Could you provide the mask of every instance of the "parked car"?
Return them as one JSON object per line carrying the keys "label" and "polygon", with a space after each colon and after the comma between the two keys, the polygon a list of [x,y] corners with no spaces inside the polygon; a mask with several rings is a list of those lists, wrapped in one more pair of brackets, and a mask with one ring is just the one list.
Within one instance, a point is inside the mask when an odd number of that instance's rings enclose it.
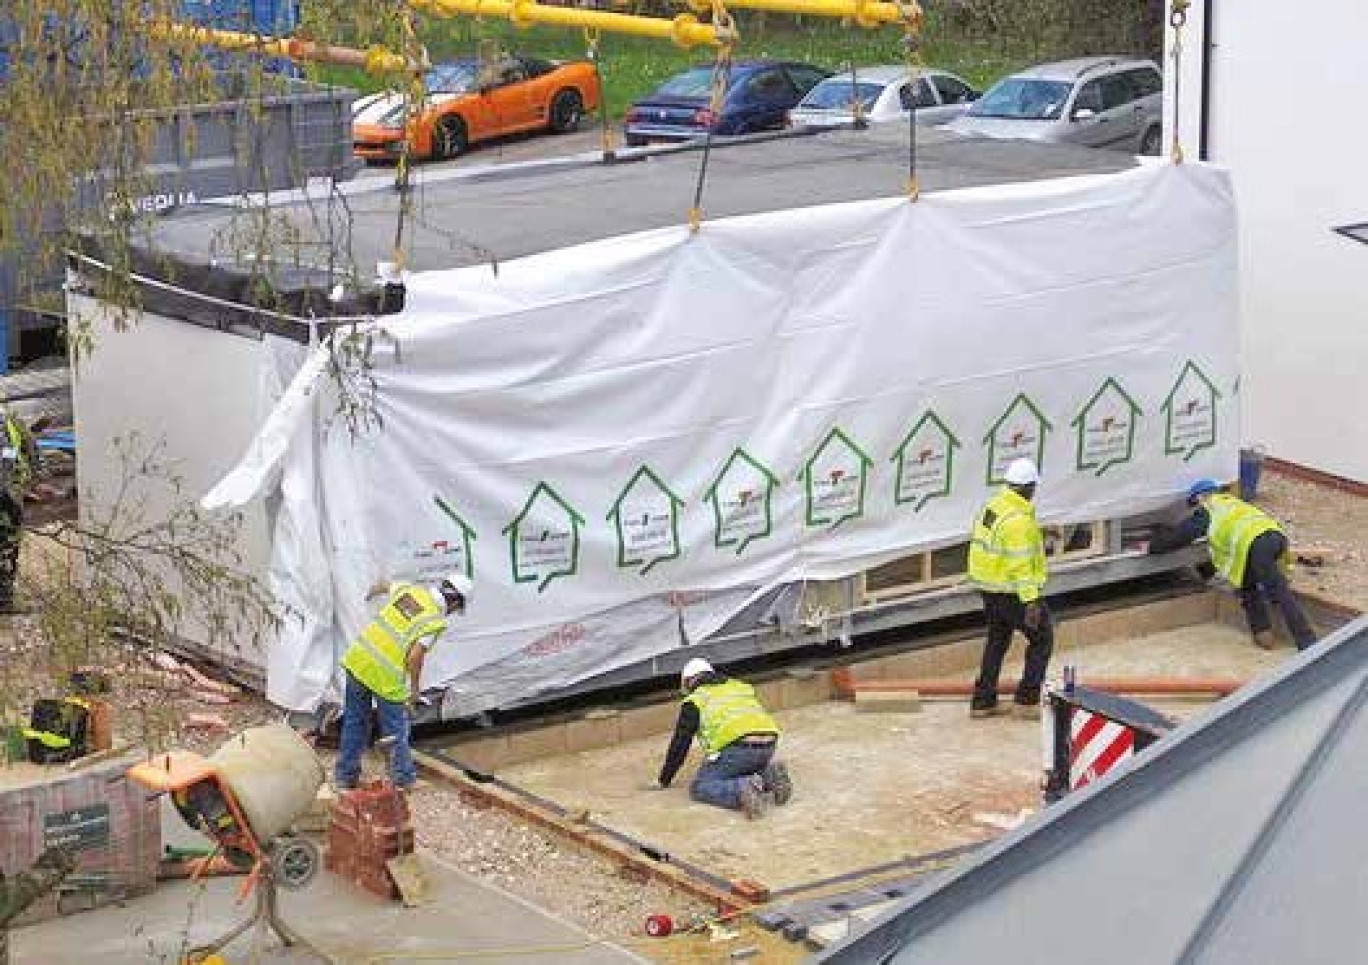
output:
{"label": "parked car", "polygon": [[945,71],[925,70],[918,79],[914,93],[906,66],[876,66],[831,76],[817,84],[790,113],[790,122],[796,126],[811,127],[847,126],[855,122],[855,104],[859,104],[862,118],[872,123],[905,119],[911,106],[916,106],[918,124],[930,126],[944,124],[962,115],[980,94],[963,79]]}
{"label": "parked car", "polygon": [[543,130],[559,133],[575,131],[586,112],[596,110],[601,102],[598,75],[588,62],[555,62],[507,55],[493,62],[467,58],[433,65],[424,78],[428,99],[421,113],[405,122],[405,99],[399,91],[382,92],[356,101],[353,108],[353,142],[355,155],[365,160],[394,160],[401,154],[406,138],[413,157],[442,160],[460,155],[473,143],[512,133]]}
{"label": "parked car", "polygon": [[626,115],[624,138],[628,145],[641,145],[653,140],[685,140],[701,136],[711,129],[714,134],[732,135],[784,128],[787,122],[787,114],[811,89],[829,75],[828,71],[807,64],[757,60],[733,63],[728,90],[719,113],[715,118],[710,108],[713,69],[710,65],[691,68],[669,79],[650,95],[631,105]]}
{"label": "parked car", "polygon": [[1092,57],[1036,66],[998,81],[963,116],[948,125],[949,129],[968,134],[1070,143],[1158,155],[1162,139],[1162,73],[1152,61],[1119,57]]}

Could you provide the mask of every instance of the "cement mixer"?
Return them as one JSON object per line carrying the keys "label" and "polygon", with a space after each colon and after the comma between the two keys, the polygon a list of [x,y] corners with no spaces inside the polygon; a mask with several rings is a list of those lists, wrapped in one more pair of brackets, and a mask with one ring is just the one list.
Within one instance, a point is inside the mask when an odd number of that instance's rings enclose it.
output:
{"label": "cement mixer", "polygon": [[278,918],[276,885],[291,889],[304,887],[314,876],[320,863],[318,848],[309,840],[292,836],[288,830],[312,805],[324,780],[324,769],[311,748],[289,725],[276,724],[249,729],[229,739],[208,758],[187,750],[161,754],[130,769],[129,777],[159,794],[167,793],[180,815],[191,826],[211,838],[228,861],[249,873],[238,896],[241,901],[255,888],[257,897],[255,913],[224,936],[191,952],[197,960],[221,948],[255,925],[259,930],[258,941],[266,928],[274,930],[287,947],[304,942]]}

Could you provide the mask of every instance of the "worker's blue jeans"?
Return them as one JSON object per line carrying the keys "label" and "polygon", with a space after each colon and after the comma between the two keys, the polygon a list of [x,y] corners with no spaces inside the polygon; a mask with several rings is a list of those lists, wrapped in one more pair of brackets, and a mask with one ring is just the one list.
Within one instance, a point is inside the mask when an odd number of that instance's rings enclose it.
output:
{"label": "worker's blue jeans", "polygon": [[410,747],[410,723],[407,705],[381,699],[349,673],[345,673],[345,686],[339,752],[335,768],[335,783],[342,788],[355,787],[361,776],[362,757],[370,742],[372,713],[377,711],[381,735],[396,738],[389,752],[390,775],[396,786],[407,787],[416,782],[417,774]]}
{"label": "worker's blue jeans", "polygon": [[734,744],[722,749],[715,759],[707,760],[701,765],[690,787],[690,794],[694,800],[720,807],[736,810],[741,809],[740,790],[752,775],[763,773],[773,756],[777,745],[761,746]]}

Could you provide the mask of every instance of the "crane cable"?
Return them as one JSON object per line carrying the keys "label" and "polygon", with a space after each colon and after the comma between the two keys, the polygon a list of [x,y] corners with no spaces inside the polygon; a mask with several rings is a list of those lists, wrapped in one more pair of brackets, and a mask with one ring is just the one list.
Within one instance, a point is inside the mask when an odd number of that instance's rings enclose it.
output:
{"label": "crane cable", "polygon": [[700,228],[703,215],[702,202],[713,138],[713,130],[720,115],[730,81],[733,54],[737,39],[734,19],[721,0],[711,0],[713,27],[725,28],[732,39],[719,46],[713,69],[709,107],[708,125],[706,129],[701,161],[692,204],[688,213],[690,231],[696,233]]}
{"label": "crane cable", "polygon": [[615,145],[609,117],[609,109],[600,60],[600,51],[601,31],[595,27],[585,27],[583,32],[587,48],[586,54],[594,70],[595,77],[599,90],[599,111],[601,122],[601,142],[604,162],[612,162],[615,158]]}
{"label": "crane cable", "polygon": [[902,14],[904,27],[903,46],[908,78],[908,174],[906,188],[908,199],[913,202],[918,200],[921,192],[917,165],[917,100],[924,73],[924,65],[922,57],[922,39],[924,24],[924,12],[917,0],[895,0]]}
{"label": "crane cable", "polygon": [[1180,139],[1181,94],[1183,36],[1190,0],[1173,0],[1170,14],[1169,23],[1174,33],[1172,52],[1174,85],[1174,104],[1170,153],[1173,164],[1181,164],[1184,160],[1184,154]]}

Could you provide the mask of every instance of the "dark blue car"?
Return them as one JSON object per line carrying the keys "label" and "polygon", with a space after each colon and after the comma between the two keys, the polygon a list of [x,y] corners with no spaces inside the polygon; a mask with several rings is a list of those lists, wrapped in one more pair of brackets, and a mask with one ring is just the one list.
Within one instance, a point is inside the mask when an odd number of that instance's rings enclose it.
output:
{"label": "dark blue car", "polygon": [[646,98],[633,104],[627,112],[624,133],[627,145],[641,145],[653,140],[685,140],[703,135],[711,127],[714,134],[731,135],[784,128],[787,113],[814,86],[829,75],[828,71],[806,64],[759,60],[737,61],[732,68],[728,91],[718,117],[713,117],[709,107],[713,70],[712,66],[698,66],[672,77]]}

